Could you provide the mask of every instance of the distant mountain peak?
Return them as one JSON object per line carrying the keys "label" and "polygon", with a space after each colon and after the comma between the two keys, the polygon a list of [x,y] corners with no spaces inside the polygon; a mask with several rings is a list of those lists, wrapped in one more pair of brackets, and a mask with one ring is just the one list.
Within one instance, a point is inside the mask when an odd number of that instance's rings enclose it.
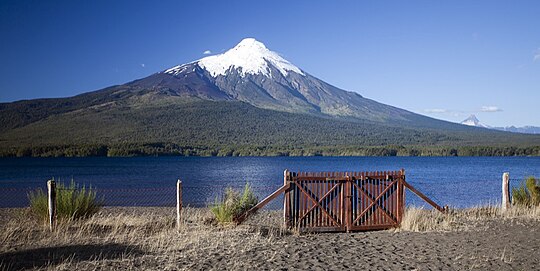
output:
{"label": "distant mountain peak", "polygon": [[479,121],[477,117],[473,114],[471,114],[468,118],[463,121],[464,122],[466,122],[470,123],[475,124],[479,123]]}
{"label": "distant mountain peak", "polygon": [[246,38],[241,41],[234,47],[231,49],[236,50],[242,50],[261,51],[268,50],[264,44],[254,38]]}
{"label": "distant mountain peak", "polygon": [[517,133],[534,134],[540,134],[540,127],[531,126],[517,127],[516,126],[496,127],[486,125],[480,122],[474,114],[473,114],[468,117],[468,118],[461,122],[461,124],[469,126],[479,127],[492,129],[497,130]]}
{"label": "distant mountain peak", "polygon": [[[142,90],[150,90],[147,95],[167,95],[174,96],[195,97],[207,100],[233,100],[245,102],[259,108],[296,113],[303,113],[328,116],[351,117],[365,120],[385,122],[411,120],[416,117],[411,112],[390,106],[384,105],[363,97],[357,93],[343,90],[329,84],[305,72],[266,47],[263,43],[253,38],[246,38],[224,53],[205,57],[196,61],[177,66],[142,79],[129,83],[129,86]],[[432,122],[433,120],[425,118],[425,122]]]}
{"label": "distant mountain peak", "polygon": [[471,126],[478,127],[489,128],[489,126],[482,124],[474,114],[471,114],[468,118],[462,121],[461,124]]}
{"label": "distant mountain peak", "polygon": [[[202,68],[206,70],[214,78],[220,75],[227,75],[228,71],[238,69],[240,76],[244,77],[248,74],[256,75],[261,74],[268,77],[272,77],[270,64],[284,76],[290,71],[303,75],[305,74],[297,67],[283,58],[277,53],[270,50],[261,42],[253,38],[245,38],[234,47],[224,53],[206,57],[191,63],[196,63]],[[176,75],[184,71],[187,64],[173,67],[165,71],[165,73]]]}

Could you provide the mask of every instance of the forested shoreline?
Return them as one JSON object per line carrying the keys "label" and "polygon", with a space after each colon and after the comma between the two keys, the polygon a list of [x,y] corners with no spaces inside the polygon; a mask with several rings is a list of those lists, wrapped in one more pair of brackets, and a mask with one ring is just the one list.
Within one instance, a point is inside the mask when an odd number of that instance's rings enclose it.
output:
{"label": "forested shoreline", "polygon": [[8,148],[0,149],[0,157],[88,157],[92,156],[123,157],[146,156],[216,156],[220,157],[233,156],[540,156],[540,146],[418,146],[399,146],[395,145],[381,146],[309,146],[303,147],[291,146],[184,146],[172,143],[146,143],[142,144],[131,143],[127,144],[97,145],[64,145]]}

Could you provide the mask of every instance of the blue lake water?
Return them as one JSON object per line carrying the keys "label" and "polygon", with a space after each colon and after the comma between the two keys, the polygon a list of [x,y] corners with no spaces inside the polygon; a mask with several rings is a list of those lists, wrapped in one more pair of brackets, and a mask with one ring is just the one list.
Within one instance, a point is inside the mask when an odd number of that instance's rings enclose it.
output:
{"label": "blue lake water", "polygon": [[[0,158],[0,207],[27,206],[27,192],[38,187],[44,188],[47,180],[52,178],[68,184],[72,178],[79,183],[94,186],[107,205],[145,206],[149,205],[174,206],[176,179],[182,179],[184,188],[183,199],[184,205],[204,206],[214,201],[227,186],[242,188],[246,182],[250,183],[260,198],[270,194],[283,183],[283,171],[287,169],[294,171],[380,171],[405,169],[407,181],[439,204],[460,207],[466,207],[499,202],[501,191],[501,178],[503,172],[510,172],[511,186],[516,186],[527,176],[540,176],[540,157],[150,157],[120,158],[91,157],[87,158]],[[406,204],[424,205],[423,201],[408,191]],[[279,198],[269,208],[280,208]]]}

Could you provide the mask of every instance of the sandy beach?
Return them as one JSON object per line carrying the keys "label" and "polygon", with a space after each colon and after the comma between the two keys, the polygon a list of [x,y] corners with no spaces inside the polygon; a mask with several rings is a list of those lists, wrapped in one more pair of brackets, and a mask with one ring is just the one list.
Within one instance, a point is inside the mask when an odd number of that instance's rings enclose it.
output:
{"label": "sandy beach", "polygon": [[182,227],[176,229],[173,208],[105,208],[89,220],[64,223],[53,233],[30,217],[25,209],[0,209],[0,225],[3,230],[0,234],[0,270],[7,270],[220,270],[491,270],[533,270],[539,268],[540,244],[539,239],[540,213],[537,209],[503,214],[496,207],[454,211],[448,215],[441,215],[432,211],[414,210],[401,229],[368,232],[340,233],[299,234],[281,227],[282,214],[278,211],[262,211],[239,226],[218,226],[212,223],[208,210],[200,208],[184,208]]}

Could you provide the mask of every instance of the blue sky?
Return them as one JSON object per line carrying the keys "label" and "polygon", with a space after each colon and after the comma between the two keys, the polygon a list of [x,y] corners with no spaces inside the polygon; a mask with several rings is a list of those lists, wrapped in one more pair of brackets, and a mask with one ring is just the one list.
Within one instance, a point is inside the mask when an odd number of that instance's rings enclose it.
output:
{"label": "blue sky", "polygon": [[216,54],[232,47],[245,37],[254,37],[307,72],[343,89],[355,91],[368,98],[437,118],[458,122],[475,113],[484,124],[496,126],[517,125],[540,125],[540,1],[391,1],[272,1],[124,1],[4,1],[0,1],[0,102],[47,97],[66,97],[141,78],[172,66],[201,58],[206,50]]}

